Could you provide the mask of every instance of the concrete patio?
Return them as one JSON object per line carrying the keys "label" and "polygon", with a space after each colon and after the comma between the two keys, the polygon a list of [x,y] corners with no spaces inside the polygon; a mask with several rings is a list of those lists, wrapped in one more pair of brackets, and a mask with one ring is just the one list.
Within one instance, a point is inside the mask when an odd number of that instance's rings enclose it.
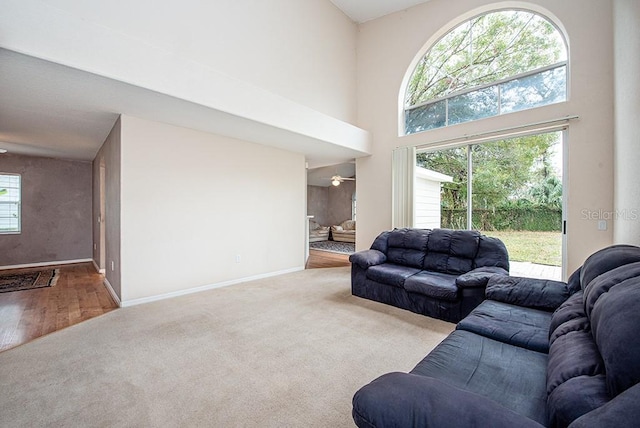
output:
{"label": "concrete patio", "polygon": [[532,262],[524,262],[510,261],[510,275],[515,276],[535,278],[555,280],[559,281],[562,280],[562,268],[559,266],[554,266],[531,263]]}

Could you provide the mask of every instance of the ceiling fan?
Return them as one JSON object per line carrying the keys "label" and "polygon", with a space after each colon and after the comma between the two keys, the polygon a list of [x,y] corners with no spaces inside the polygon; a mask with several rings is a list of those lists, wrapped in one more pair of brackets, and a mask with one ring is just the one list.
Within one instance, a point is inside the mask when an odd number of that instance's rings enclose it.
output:
{"label": "ceiling fan", "polygon": [[331,184],[334,186],[339,186],[342,182],[347,181],[355,181],[355,178],[352,178],[342,177],[339,175],[333,175],[335,176],[331,177]]}

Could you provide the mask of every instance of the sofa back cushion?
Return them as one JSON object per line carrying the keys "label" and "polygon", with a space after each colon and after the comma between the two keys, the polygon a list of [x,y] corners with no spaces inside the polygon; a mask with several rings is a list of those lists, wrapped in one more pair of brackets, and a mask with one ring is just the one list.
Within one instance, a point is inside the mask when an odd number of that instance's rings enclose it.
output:
{"label": "sofa back cushion", "polygon": [[579,417],[603,405],[610,399],[606,386],[605,366],[596,344],[592,336],[589,322],[584,310],[583,295],[581,291],[572,295],[553,313],[550,328],[550,344],[547,377],[548,406],[550,422],[550,426],[566,426]]}
{"label": "sofa back cushion", "polygon": [[550,423],[554,426],[565,426],[580,416],[597,408],[640,382],[640,343],[637,339],[640,322],[640,262],[634,262],[637,247],[625,246],[613,246],[593,254],[575,275],[579,275],[583,289],[572,295],[553,313],[550,330],[550,344],[547,383]]}
{"label": "sofa back cushion", "polygon": [[616,396],[631,387],[640,382],[640,342],[637,335],[640,330],[640,262],[619,267],[601,275],[591,282],[585,290],[585,311],[590,320],[592,333],[605,365],[607,388],[611,396]]}
{"label": "sofa back cushion", "polygon": [[508,254],[505,246],[499,239],[482,235],[476,231],[464,230],[399,228],[391,231],[382,232],[375,240],[371,248],[379,251],[386,255],[387,262],[442,273],[460,275],[479,267],[499,267],[508,271],[509,267]]}
{"label": "sofa back cushion", "polygon": [[509,256],[506,247],[502,241],[498,238],[481,235],[478,244],[478,250],[474,260],[473,268],[492,266],[500,267],[508,271],[509,271]]}
{"label": "sofa back cushion", "polygon": [[616,287],[628,279],[640,276],[640,261],[615,268],[608,272],[604,273],[593,280],[585,287],[583,293],[584,310],[587,316],[591,319],[591,314],[595,306],[599,300],[604,294],[609,292],[614,287]]}
{"label": "sofa back cushion", "polygon": [[423,269],[450,274],[462,274],[474,269],[474,260],[478,251],[478,245],[480,238],[480,233],[476,231],[463,230],[435,229],[431,231],[427,244],[427,254],[424,260]]}
{"label": "sofa back cushion", "polygon": [[396,229],[390,232],[387,237],[387,262],[417,268],[422,268],[427,250],[427,244],[429,240],[430,229],[425,229],[404,228],[400,229]]}
{"label": "sofa back cushion", "polygon": [[620,266],[636,262],[640,262],[640,246],[623,245],[614,245],[597,251],[587,258],[582,267],[580,273],[580,282],[583,289],[588,286],[591,281],[603,273],[608,272]]}
{"label": "sofa back cushion", "polygon": [[384,254],[386,256],[388,249],[388,237],[391,232],[392,231],[385,231],[383,232],[377,236],[370,248],[371,249],[379,251]]}
{"label": "sofa back cushion", "polygon": [[356,221],[354,220],[346,220],[340,224],[344,231],[356,230]]}

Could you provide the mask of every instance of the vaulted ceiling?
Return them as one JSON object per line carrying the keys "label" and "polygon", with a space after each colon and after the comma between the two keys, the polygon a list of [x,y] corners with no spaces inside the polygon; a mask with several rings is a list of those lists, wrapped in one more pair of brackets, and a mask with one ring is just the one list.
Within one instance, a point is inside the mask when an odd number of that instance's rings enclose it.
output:
{"label": "vaulted ceiling", "polygon": [[418,4],[425,3],[430,0],[330,0],[356,23],[361,23],[381,17],[391,13],[407,9]]}

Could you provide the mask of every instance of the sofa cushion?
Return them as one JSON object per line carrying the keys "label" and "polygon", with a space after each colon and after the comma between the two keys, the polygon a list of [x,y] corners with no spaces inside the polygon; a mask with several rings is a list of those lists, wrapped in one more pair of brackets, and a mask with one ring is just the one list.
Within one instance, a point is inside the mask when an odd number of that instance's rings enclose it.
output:
{"label": "sofa cushion", "polygon": [[457,276],[436,272],[422,271],[404,280],[404,287],[406,291],[421,294],[441,300],[456,301],[459,297],[456,281]]}
{"label": "sofa cushion", "polygon": [[607,403],[610,399],[606,388],[605,375],[597,375],[595,376],[580,376],[572,378],[560,385],[549,395],[548,402],[548,406],[550,426],[561,427],[565,427],[581,416]]}
{"label": "sofa cushion", "polygon": [[583,289],[594,279],[603,273],[608,272],[618,267],[631,263],[640,262],[640,247],[628,245],[614,245],[598,251],[594,253],[585,260],[580,273],[580,282]]}
{"label": "sofa cushion", "polygon": [[612,287],[616,287],[621,283],[628,279],[640,276],[640,262],[636,262],[620,266],[608,272],[602,274],[590,282],[584,289],[584,300],[585,312],[588,317],[590,316],[595,304],[601,296],[609,291]]}
{"label": "sofa cushion", "polygon": [[413,369],[411,373],[438,379],[449,385],[483,396],[500,404],[505,407],[542,424],[547,424],[546,408],[545,375],[547,364],[547,355],[497,341],[463,330],[455,330]]}
{"label": "sofa cushion", "polygon": [[583,295],[583,291],[581,290],[571,296],[555,310],[552,316],[549,332],[551,338],[558,327],[568,321],[578,318],[582,318],[586,319],[586,315],[584,312]]}
{"label": "sofa cushion", "polygon": [[500,239],[482,235],[479,240],[477,253],[475,257],[473,267],[475,268],[483,266],[493,266],[500,267],[508,271],[509,271],[509,256],[505,244]]}
{"label": "sofa cushion", "polygon": [[371,246],[370,249],[379,251],[386,255],[386,254],[388,250],[388,237],[391,232],[392,231],[384,231],[377,236]]}
{"label": "sofa cushion", "polygon": [[534,308],[552,311],[559,307],[569,296],[569,292],[566,283],[558,281],[498,275],[490,277],[487,287],[486,292],[487,299],[497,300],[507,303]]}
{"label": "sofa cushion", "polygon": [[422,268],[425,256],[430,231],[426,229],[396,229],[389,233],[388,238],[388,242],[387,257],[389,262],[401,265],[417,268]]}
{"label": "sofa cushion", "polygon": [[478,244],[480,236],[479,232],[464,230],[436,229],[432,230],[427,243],[427,254],[425,258],[423,267],[426,270],[459,275],[474,269],[473,262],[478,250]]}
{"label": "sofa cushion", "polygon": [[582,272],[582,266],[577,269],[572,273],[567,281],[567,288],[568,288],[571,295],[581,290],[582,288],[580,282],[581,270]]}
{"label": "sofa cushion", "polygon": [[490,278],[495,275],[503,275],[507,276],[510,274],[505,269],[495,266],[481,266],[461,275],[456,280],[456,285],[461,288],[467,288],[486,287],[487,284]]}
{"label": "sofa cushion", "polygon": [[600,407],[582,416],[572,423],[571,428],[615,427],[618,428],[626,427],[628,428],[637,427],[640,420],[640,406],[637,405],[640,401],[640,384],[636,384],[607,403]]}
{"label": "sofa cushion", "polygon": [[589,330],[577,330],[558,337],[550,346],[549,353],[549,361],[547,373],[547,391],[550,395],[557,387],[570,379],[581,376],[594,376],[604,374],[604,364]]}
{"label": "sofa cushion", "polygon": [[550,331],[550,343],[548,375],[548,388],[550,392],[548,400],[550,421],[552,426],[566,426],[579,417],[602,405],[610,399],[606,386],[605,367],[595,343],[591,331],[591,326],[584,310],[583,290],[575,293],[561,305],[552,315]]}
{"label": "sofa cushion", "polygon": [[489,300],[485,300],[457,325],[456,329],[469,331],[502,342],[539,352],[547,353],[549,348],[548,332],[551,319],[551,313],[545,311],[527,308]]}
{"label": "sofa cushion", "polygon": [[[640,277],[634,277],[620,282],[609,288],[609,291],[600,296],[594,304],[590,317],[592,333],[605,365],[608,391],[613,397],[640,382],[640,341],[638,337],[640,325]],[[631,272],[635,271],[631,264],[602,275],[595,280],[589,286],[601,279],[606,282],[605,276],[621,277],[620,269],[625,269]]]}
{"label": "sofa cushion", "polygon": [[570,332],[575,331],[590,331],[590,324],[588,319],[586,316],[582,316],[567,321],[555,328],[549,338],[549,346],[559,337],[565,335]]}
{"label": "sofa cushion", "polygon": [[491,399],[454,387],[434,378],[407,373],[393,372],[381,376],[362,388],[354,394],[352,416],[357,426],[362,428],[385,427],[437,427],[456,428],[479,427],[504,428],[543,428],[540,424],[524,416],[507,409]]}
{"label": "sofa cushion", "polygon": [[366,272],[366,277],[371,280],[384,284],[393,286],[403,288],[405,280],[411,276],[417,274],[421,270],[415,268],[389,263],[385,263],[378,265],[369,267]]}
{"label": "sofa cushion", "polygon": [[355,233],[356,227],[356,221],[354,220],[345,220],[345,221],[340,224],[340,225],[344,231],[354,231]]}

